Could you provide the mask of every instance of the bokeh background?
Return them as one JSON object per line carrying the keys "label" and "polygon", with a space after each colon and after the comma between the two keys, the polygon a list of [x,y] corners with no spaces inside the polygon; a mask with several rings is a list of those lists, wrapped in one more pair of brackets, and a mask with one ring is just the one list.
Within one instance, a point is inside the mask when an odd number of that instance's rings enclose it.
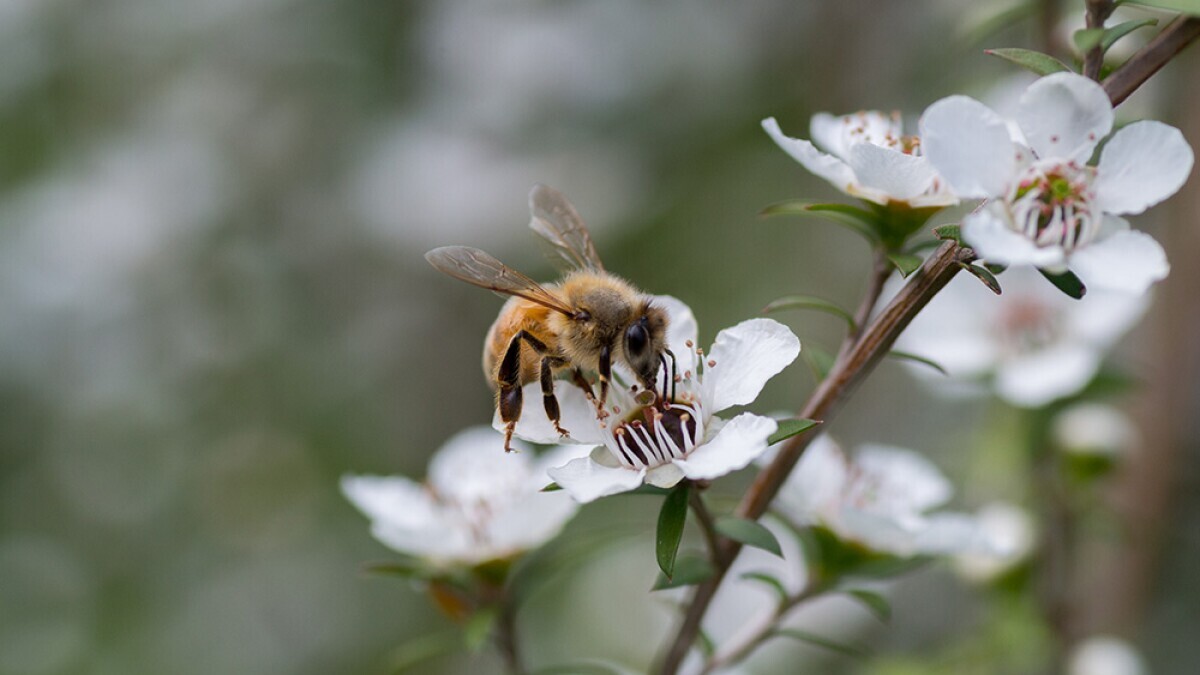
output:
{"label": "bokeh background", "polygon": [[[456,0],[334,3],[311,0],[5,0],[0,7],[0,673],[392,673],[410,641],[453,628],[418,589],[400,580],[365,576],[362,565],[389,558],[336,488],[344,472],[423,474],[429,455],[456,430],[491,418],[491,397],[478,368],[481,339],[502,301],[439,275],[420,256],[435,245],[471,243],[540,278],[555,274],[527,229],[527,189],[541,181],[565,191],[589,223],[608,266],[653,292],[677,295],[696,309],[704,341],[785,293],[808,292],[853,305],[864,283],[869,254],[853,233],[820,224],[757,218],[762,206],[788,197],[841,198],[775,148],[758,127],[770,115],[801,137],[813,112],[895,107],[912,123],[924,105],[953,92],[996,97],[1017,70],[981,53],[992,46],[1052,47],[1069,59],[1070,27],[1082,21],[1082,3],[905,2],[754,0],[739,3],[617,0]],[[1178,197],[1136,221],[1166,244],[1175,272],[1158,290],[1155,309],[1125,343],[1122,358],[1143,376],[1143,387],[1120,403],[1140,421],[1142,444],[1104,491],[1129,537],[1112,537],[1079,585],[1092,628],[1132,637],[1156,673],[1195,673],[1195,636],[1200,628],[1200,312],[1195,305],[1200,247],[1200,180],[1194,176]],[[664,601],[644,595],[655,573],[649,542],[658,502],[633,496],[590,506],[567,528],[567,539],[619,525],[628,537],[546,580],[521,617],[534,666],[574,656],[613,656],[634,666],[649,659],[670,623]],[[1004,420],[984,402],[929,397],[901,367],[885,362],[832,427],[846,442],[885,441],[926,451],[956,481],[965,508],[1002,495],[1013,476],[978,452],[979,428]],[[981,595],[936,566],[898,587],[892,626],[850,622],[880,656],[867,661],[824,660],[818,672],[913,672],[980,628]],[[1124,116],[1153,115],[1181,128],[1200,147],[1200,53],[1193,48],[1122,109]],[[813,382],[799,363],[771,382],[757,409],[794,410]],[[823,315],[784,316],[806,343],[835,346],[840,326]],[[417,672],[490,672],[499,666],[487,652],[424,661]]]}

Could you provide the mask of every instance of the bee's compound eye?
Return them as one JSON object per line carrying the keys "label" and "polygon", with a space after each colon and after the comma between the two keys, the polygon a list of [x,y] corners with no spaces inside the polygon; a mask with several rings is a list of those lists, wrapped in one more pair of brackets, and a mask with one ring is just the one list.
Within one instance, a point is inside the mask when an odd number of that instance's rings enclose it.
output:
{"label": "bee's compound eye", "polygon": [[649,336],[646,328],[643,322],[639,321],[627,329],[626,334],[626,348],[628,353],[632,355],[641,355],[645,350],[649,341]]}

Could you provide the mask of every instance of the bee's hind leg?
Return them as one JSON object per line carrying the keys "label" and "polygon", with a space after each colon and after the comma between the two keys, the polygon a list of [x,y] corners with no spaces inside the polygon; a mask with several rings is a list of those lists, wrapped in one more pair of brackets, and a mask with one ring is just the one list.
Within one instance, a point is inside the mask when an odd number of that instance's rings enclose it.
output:
{"label": "bee's hind leg", "polygon": [[505,423],[505,438],[504,447],[506,452],[512,452],[511,441],[516,424],[520,417],[523,400],[522,390],[520,380],[520,358],[521,332],[511,340],[497,371],[497,407],[499,411],[501,420]]}
{"label": "bee's hind leg", "polygon": [[569,436],[569,431],[561,427],[560,423],[561,415],[560,407],[554,392],[553,367],[562,360],[552,356],[544,356],[541,362],[540,380],[543,397],[544,408],[548,418],[552,423],[559,434],[564,437]]}

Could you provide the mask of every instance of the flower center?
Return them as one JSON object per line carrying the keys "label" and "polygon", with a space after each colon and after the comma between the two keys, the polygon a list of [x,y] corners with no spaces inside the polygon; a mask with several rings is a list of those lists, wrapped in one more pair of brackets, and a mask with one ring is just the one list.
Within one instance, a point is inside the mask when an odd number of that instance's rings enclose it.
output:
{"label": "flower center", "polygon": [[1015,297],[1005,308],[998,318],[998,329],[997,334],[1004,349],[1011,354],[1025,354],[1036,351],[1054,343],[1058,338],[1061,327],[1056,314],[1051,308],[1031,297]]}
{"label": "flower center", "polygon": [[1093,168],[1070,163],[1034,164],[1027,169],[1008,196],[1011,212],[1013,229],[1028,237],[1039,246],[1059,246],[1067,250],[1083,245],[1095,238],[1100,222],[1099,214],[1090,205],[1094,195],[1090,184],[1096,172]]}

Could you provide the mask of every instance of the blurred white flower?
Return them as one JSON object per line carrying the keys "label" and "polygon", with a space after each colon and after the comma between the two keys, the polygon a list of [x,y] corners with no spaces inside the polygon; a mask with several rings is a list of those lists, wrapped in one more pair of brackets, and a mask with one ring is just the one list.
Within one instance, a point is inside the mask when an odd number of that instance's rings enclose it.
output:
{"label": "blurred white flower", "polygon": [[440,566],[471,565],[509,557],[536,548],[557,534],[579,507],[565,494],[540,492],[550,481],[545,470],[579,452],[564,447],[537,457],[532,452],[504,453],[503,436],[486,427],[473,427],[452,437],[432,458],[426,483],[418,483],[404,477],[344,476],[340,486],[345,497],[370,518],[372,535],[386,546]]}
{"label": "blurred white flower", "polygon": [[1021,98],[1014,117],[1020,137],[1014,141],[1012,125],[984,104],[965,96],[952,96],[936,102],[923,113],[920,124],[925,154],[956,193],[965,198],[985,198],[989,203],[963,220],[963,238],[984,260],[1005,265],[1032,265],[1054,273],[1070,269],[1091,288],[1107,288],[1139,293],[1167,275],[1169,266],[1161,246],[1149,235],[1131,230],[1121,214],[1138,214],[1175,193],[1185,181],[1193,165],[1193,151],[1177,129],[1155,121],[1136,122],[1120,129],[1106,142],[1096,166],[1087,165],[1096,147],[1113,129],[1113,108],[1101,85],[1074,73],[1056,73],[1032,83]]}
{"label": "blurred white flower", "polygon": [[[794,361],[800,350],[800,342],[788,328],[771,319],[752,319],[720,332],[707,354],[696,347],[697,325],[690,308],[675,298],[656,295],[654,303],[666,309],[669,317],[668,345],[677,358],[677,369],[681,376],[673,388],[675,398],[665,410],[656,405],[639,404],[633,391],[617,385],[610,393],[604,419],[598,419],[595,407],[577,386],[559,386],[556,391],[562,411],[562,425],[570,431],[573,443],[602,444],[589,456],[550,470],[553,479],[581,503],[632,490],[645,483],[661,487],[671,487],[683,479],[714,479],[746,466],[767,449],[767,438],[778,429],[774,419],[745,412],[726,422],[714,414],[733,406],[752,403],[768,380]],[[526,406],[514,432],[520,437],[538,443],[558,443],[561,439],[542,411],[540,385],[532,383],[524,390]],[[497,413],[493,425],[502,426]]]}
{"label": "blurred white flower", "polygon": [[876,111],[865,111],[838,117],[825,113],[816,114],[810,122],[810,133],[815,143],[785,136],[774,117],[762,121],[763,128],[780,147],[809,170],[849,196],[863,199],[884,206],[897,201],[913,208],[938,207],[956,204],[958,199],[926,158],[922,156],[920,139],[915,136],[903,136],[899,112],[888,114]]}
{"label": "blurred white flower", "polygon": [[1036,543],[1036,531],[1034,519],[1025,509],[1006,502],[993,502],[980,508],[976,515],[981,534],[990,549],[989,553],[968,552],[954,556],[954,568],[961,576],[969,581],[984,583],[995,579],[1028,558]]}
{"label": "blurred white flower", "polygon": [[862,447],[852,461],[827,435],[821,435],[812,442],[777,497],[777,505],[800,524],[824,526],[844,540],[858,543],[871,550],[905,556],[924,554],[952,554],[970,551],[989,552],[990,547],[981,534],[978,519],[966,514],[949,512],[927,513],[949,502],[954,489],[945,476],[928,460],[911,450],[871,445]]}
{"label": "blurred white flower", "polygon": [[1070,657],[1067,670],[1068,675],[1146,675],[1149,671],[1143,659],[1137,649],[1127,641],[1111,636],[1093,636],[1083,641],[1075,647]]}
{"label": "blurred white flower", "polygon": [[[958,383],[991,378],[997,395],[1013,405],[1035,408],[1078,392],[1094,378],[1108,349],[1137,322],[1149,304],[1148,296],[1094,290],[1078,301],[1063,295],[1032,269],[1013,268],[1002,274],[1003,295],[997,296],[971,276],[962,273],[931,301],[898,339],[895,348],[929,358],[940,364]],[[932,382],[934,391],[946,391],[945,378],[924,366],[912,366],[913,372],[924,381]]]}
{"label": "blurred white flower", "polygon": [[1110,405],[1095,403],[1081,403],[1071,407],[1055,416],[1052,432],[1057,443],[1064,451],[1078,455],[1094,455],[1114,458],[1129,450],[1137,440],[1137,433],[1133,423],[1126,414]]}

